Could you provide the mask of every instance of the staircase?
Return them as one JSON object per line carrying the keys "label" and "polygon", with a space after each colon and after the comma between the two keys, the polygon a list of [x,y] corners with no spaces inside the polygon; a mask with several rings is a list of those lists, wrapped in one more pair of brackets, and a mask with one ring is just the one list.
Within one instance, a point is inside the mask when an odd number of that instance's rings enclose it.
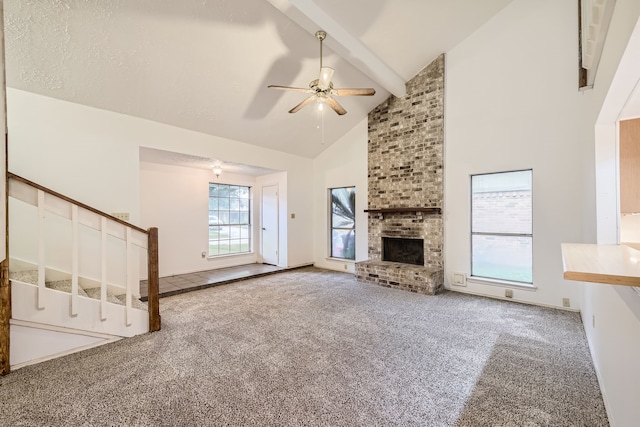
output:
{"label": "staircase", "polygon": [[[9,278],[11,286],[10,364],[12,369],[121,339],[160,329],[158,300],[157,229],[144,230],[13,174],[9,174]],[[149,304],[140,301],[139,283],[143,278],[149,281]]]}

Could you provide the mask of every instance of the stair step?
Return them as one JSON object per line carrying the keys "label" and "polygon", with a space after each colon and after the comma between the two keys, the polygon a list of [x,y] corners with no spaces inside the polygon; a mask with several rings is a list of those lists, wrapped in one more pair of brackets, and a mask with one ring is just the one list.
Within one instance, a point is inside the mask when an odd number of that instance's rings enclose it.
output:
{"label": "stair step", "polygon": [[[10,279],[36,285],[38,284],[38,270],[28,270],[26,271],[10,272]],[[71,293],[72,282],[71,279],[63,279],[65,280],[49,281],[44,284],[47,288],[67,293]],[[88,297],[83,289],[78,285],[78,296]]]}
{"label": "stair step", "polygon": [[26,271],[10,271],[9,276],[10,280],[14,280],[32,284],[37,284],[38,280],[38,270],[28,270]]}
{"label": "stair step", "polygon": [[[30,284],[37,285],[38,281],[38,270],[28,270],[24,271],[14,271],[10,272],[10,279]],[[64,292],[71,293],[71,279],[52,281],[44,283],[47,288]],[[79,286],[77,295],[99,300],[101,299],[101,291],[99,287],[89,288],[84,289]],[[122,305],[126,305],[126,294],[115,294],[107,289],[107,302]],[[132,300],[132,307],[145,311],[148,310],[147,304],[134,297]]]}
{"label": "stair step", "polygon": [[[138,309],[145,311],[147,311],[148,307],[147,303],[143,302],[138,299],[134,297],[132,299],[132,307]],[[122,295],[117,295],[116,298],[120,300],[121,304],[124,305],[126,304],[126,294],[120,294]]]}
{"label": "stair step", "polygon": [[[120,305],[126,305],[126,294],[115,294],[109,291],[107,293],[107,302],[108,302]],[[97,299],[99,300],[101,296],[100,292],[100,288],[89,288],[84,290],[90,298]],[[132,296],[132,307],[146,311],[149,308],[146,304],[140,301],[136,298]]]}
{"label": "stair step", "polygon": [[[101,289],[97,287],[95,288],[89,288],[85,289],[85,291],[88,297],[91,298],[99,300],[101,299]],[[107,289],[107,293],[106,300],[107,302],[122,305],[122,303],[113,293],[108,291]]]}
{"label": "stair step", "polygon": [[[71,279],[62,280],[46,282],[45,285],[47,288],[64,292],[71,293],[72,283]],[[81,296],[86,297],[88,296],[84,289],[78,286],[78,295]]]}

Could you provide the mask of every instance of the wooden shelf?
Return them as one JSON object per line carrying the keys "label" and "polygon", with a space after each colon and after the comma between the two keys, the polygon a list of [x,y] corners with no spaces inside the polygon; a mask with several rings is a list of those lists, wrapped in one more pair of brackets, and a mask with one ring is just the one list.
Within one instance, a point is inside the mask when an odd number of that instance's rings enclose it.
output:
{"label": "wooden shelf", "polygon": [[441,214],[441,208],[425,207],[402,207],[400,208],[393,208],[371,209],[367,209],[363,212],[372,213],[395,213],[416,212],[420,212],[430,214]]}
{"label": "wooden shelf", "polygon": [[563,259],[564,279],[568,280],[640,287],[640,251],[625,245],[583,244],[563,243],[561,246]]}

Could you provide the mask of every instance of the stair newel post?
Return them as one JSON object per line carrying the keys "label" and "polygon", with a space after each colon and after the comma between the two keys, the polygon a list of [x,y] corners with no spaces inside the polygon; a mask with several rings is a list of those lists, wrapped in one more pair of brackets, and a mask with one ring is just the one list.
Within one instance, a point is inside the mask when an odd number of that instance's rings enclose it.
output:
{"label": "stair newel post", "polygon": [[10,371],[10,320],[12,316],[11,297],[11,284],[9,278],[9,245],[8,188],[9,184],[8,171],[8,135],[7,131],[6,98],[5,57],[3,0],[0,0],[0,133],[3,139],[4,145],[0,150],[0,165],[1,175],[5,178],[4,186],[0,188],[0,197],[4,205],[0,212],[0,228],[5,228],[5,240],[0,248],[0,363],[0,375],[7,375]]}
{"label": "stair newel post", "polygon": [[71,316],[77,316],[78,312],[78,274],[79,266],[78,268],[79,250],[78,225],[78,206],[73,204],[71,206],[72,236],[72,251],[71,258],[72,256],[71,287]]}
{"label": "stair newel post", "polygon": [[38,222],[37,228],[38,232],[38,280],[37,303],[37,309],[44,309],[45,272],[45,194],[43,190],[38,190],[37,195],[38,204],[37,208]]}
{"label": "stair newel post", "polygon": [[159,269],[158,246],[158,230],[155,226],[148,229],[148,297],[149,327],[149,332],[158,331],[161,329],[161,319],[159,309]]}
{"label": "stair newel post", "polygon": [[100,281],[101,320],[106,320],[107,318],[106,312],[107,308],[106,304],[107,292],[107,218],[102,215],[101,220],[101,283]]}
{"label": "stair newel post", "polygon": [[[4,197],[4,207],[5,205],[4,218],[5,234],[4,251],[5,259],[0,262],[0,377],[10,373],[10,320],[12,316],[11,297],[11,283],[9,279],[9,226],[8,209],[9,181],[7,163],[7,146],[8,138],[5,133],[4,160],[4,174],[5,178]],[[2,21],[0,18],[0,29],[2,26]],[[2,10],[0,10],[0,17],[2,17]],[[0,0],[0,7],[2,4],[2,0]]]}

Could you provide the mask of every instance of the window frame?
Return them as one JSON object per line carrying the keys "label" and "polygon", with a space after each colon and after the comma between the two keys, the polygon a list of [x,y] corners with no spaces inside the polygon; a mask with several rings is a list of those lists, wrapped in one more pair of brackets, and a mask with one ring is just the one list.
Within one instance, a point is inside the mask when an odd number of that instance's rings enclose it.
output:
{"label": "window frame", "polygon": [[[470,207],[469,205],[470,220],[469,224],[470,228],[469,238],[470,250],[470,279],[480,282],[492,284],[510,285],[533,289],[535,289],[533,274],[533,237],[534,233],[533,214],[533,168],[520,169],[485,173],[471,174],[469,181],[470,186],[469,197]],[[505,174],[516,172],[530,172],[531,212],[531,233],[489,232],[475,232],[473,228],[473,209],[474,205],[473,200],[473,181],[474,177],[483,176]],[[473,240],[474,236],[520,237],[529,238],[531,242],[531,282],[512,279],[508,279],[497,277],[474,275],[474,245]]]}
{"label": "window frame", "polygon": [[[250,185],[233,184],[229,184],[214,182],[209,182],[208,191],[208,211],[207,232],[207,258],[216,258],[230,256],[244,255],[253,253],[253,207],[253,189]],[[246,213],[247,221],[246,223],[239,220],[235,222],[228,221],[217,225],[218,229],[235,226],[242,227],[246,227],[247,233],[247,237],[243,237],[241,228],[240,231],[240,237],[232,238],[230,231],[226,239],[211,239],[212,230],[211,217],[213,214],[219,222],[220,220],[221,212],[228,214],[230,220],[232,213],[237,213],[239,219],[242,218],[242,214]],[[218,202],[218,208],[212,210],[211,207],[212,198],[214,198],[219,202],[221,198],[218,196],[211,196],[211,192],[212,186],[222,187],[226,187],[228,192],[233,187],[238,187],[246,189],[248,195],[246,198],[242,197],[226,197],[229,201],[229,207],[221,211]],[[220,242],[224,241],[229,242],[229,249],[233,240],[238,240],[242,248],[242,241],[246,239],[247,250],[219,253],[213,254],[211,246],[212,242]],[[240,208],[231,210],[231,199],[238,200],[238,206],[240,206],[240,200],[247,200],[247,205],[246,210]]]}
{"label": "window frame", "polygon": [[[329,258],[349,262],[354,262],[356,257],[356,212],[355,199],[354,200],[353,213],[353,227],[334,227],[333,220],[333,202],[332,195],[334,190],[349,189],[353,189],[354,197],[355,198],[356,193],[356,185],[348,185],[346,186],[334,187],[328,188],[328,252]],[[353,258],[341,257],[333,254],[333,234],[334,230],[347,230],[352,231],[354,236],[353,251]]]}

